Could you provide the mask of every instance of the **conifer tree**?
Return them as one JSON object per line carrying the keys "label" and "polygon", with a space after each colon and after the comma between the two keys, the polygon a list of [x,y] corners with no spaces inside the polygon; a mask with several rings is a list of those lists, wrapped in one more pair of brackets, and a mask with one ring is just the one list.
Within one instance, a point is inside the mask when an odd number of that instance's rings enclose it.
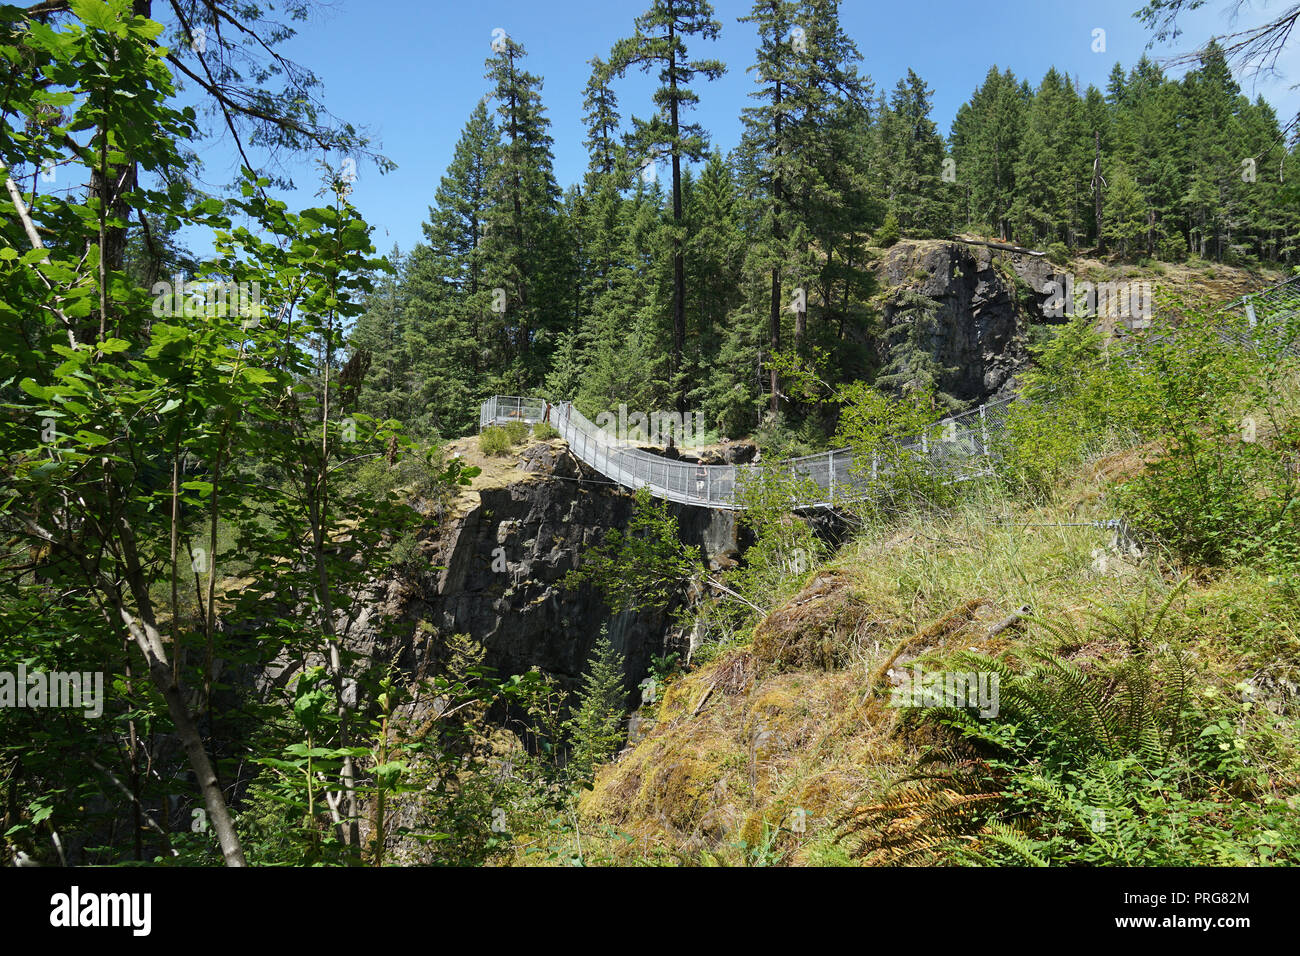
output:
{"label": "conifer tree", "polygon": [[720,344],[730,314],[738,303],[744,244],[739,233],[736,208],[738,200],[733,174],[719,151],[715,151],[705,164],[698,179],[690,179],[685,190],[686,217],[689,230],[688,251],[688,312],[697,318],[696,332],[687,351],[686,364],[694,386],[689,396],[692,407],[699,407],[707,383],[717,369]]}
{"label": "conifer tree", "polygon": [[610,54],[610,69],[614,75],[623,75],[634,66],[644,71],[658,70],[660,85],[652,95],[657,111],[650,120],[634,119],[633,145],[642,162],[653,162],[658,155],[667,155],[671,166],[673,278],[671,362],[672,386],[678,411],[685,411],[685,384],[680,377],[686,333],[685,244],[682,187],[682,162],[702,160],[708,147],[708,136],[700,124],[686,121],[682,114],[696,105],[700,96],[689,86],[697,75],[712,81],[726,72],[723,62],[711,59],[690,59],[686,42],[691,36],[715,41],[721,29],[707,0],[652,0],[650,8],[635,20],[635,36],[617,41]]}
{"label": "conifer tree", "polygon": [[1185,108],[1190,118],[1183,141],[1189,176],[1181,203],[1190,241],[1199,255],[1222,259],[1232,217],[1235,212],[1236,184],[1240,182],[1242,151],[1239,145],[1240,132],[1237,114],[1241,94],[1220,47],[1212,41],[1201,54],[1199,68],[1188,73],[1182,83]]}
{"label": "conifer tree", "polygon": [[494,357],[505,344],[491,314],[492,296],[485,278],[487,263],[483,242],[492,200],[489,181],[498,157],[497,130],[484,101],[474,108],[455,148],[451,162],[438,187],[423,230],[426,241],[410,257],[404,286],[406,343],[411,359],[413,408],[443,435],[460,435],[475,423],[474,408],[485,387],[499,374]]}
{"label": "conifer tree", "polygon": [[665,200],[663,189],[657,180],[646,181],[638,176],[631,196],[621,202],[611,246],[615,263],[594,300],[590,359],[586,362],[579,404],[589,414],[615,409],[622,402],[633,408],[658,408],[673,400],[671,389],[671,352],[664,348],[663,316],[670,314],[673,252],[662,213]]}
{"label": "conifer tree", "polygon": [[556,337],[562,331],[568,269],[563,261],[559,211],[560,191],[553,173],[552,139],[547,131],[550,124],[541,101],[541,79],[523,69],[524,48],[507,35],[499,40],[495,54],[487,60],[486,78],[491,82],[501,140],[497,161],[488,177],[489,209],[484,247],[485,270],[484,285],[492,292],[492,308],[500,334],[507,343],[510,363],[502,369],[502,387],[523,391],[540,383]]}
{"label": "conifer tree", "polygon": [[1091,137],[1085,133],[1080,99],[1067,77],[1053,68],[1048,71],[1033,97],[1027,115],[1016,169],[1016,198],[1012,206],[1012,220],[1028,241],[1058,240],[1073,248],[1079,246],[1091,179]]}
{"label": "conifer tree", "polygon": [[1113,71],[1108,93],[1114,109],[1114,140],[1116,152],[1132,173],[1142,194],[1147,212],[1147,226],[1144,241],[1147,256],[1163,255],[1178,243],[1185,249],[1185,241],[1172,242],[1172,236],[1181,231],[1176,218],[1176,201],[1182,194],[1181,138],[1177,126],[1181,106],[1175,86],[1167,81],[1159,67],[1145,55],[1121,83]]}
{"label": "conifer tree", "polygon": [[885,337],[886,352],[884,364],[875,382],[877,388],[893,391],[904,399],[924,397],[946,411],[959,411],[963,403],[941,388],[944,378],[956,372],[958,368],[941,365],[933,353],[935,343],[941,338],[938,326],[938,305],[933,299],[908,289],[896,297],[893,321]]}
{"label": "conifer tree", "polygon": [[593,359],[596,343],[604,339],[603,326],[610,322],[623,331],[627,331],[619,316],[606,314],[599,303],[622,278],[618,273],[625,267],[618,256],[628,226],[622,188],[627,180],[626,157],[618,138],[620,116],[607,65],[597,56],[590,61],[592,68],[584,94],[584,120],[587,130],[588,167],[580,192],[570,193],[566,203],[565,232],[575,247],[573,300],[576,310],[557,350],[553,368],[547,378],[546,391],[552,401],[579,398],[582,380]]}
{"label": "conifer tree", "polygon": [[1288,204],[1284,197],[1287,152],[1275,112],[1260,96],[1255,102],[1243,107],[1240,118],[1242,161],[1253,160],[1253,182],[1238,176],[1239,183],[1234,185],[1239,194],[1239,221],[1236,231],[1244,249],[1249,248],[1262,260],[1278,259],[1281,239],[1293,226],[1297,210],[1294,204]]}
{"label": "conifer tree", "polygon": [[906,78],[898,82],[880,116],[877,128],[881,184],[888,212],[893,214],[903,234],[924,237],[944,235],[950,231],[951,222],[950,201],[942,176],[945,153],[944,145],[930,116],[932,92],[915,72],[909,68]]}
{"label": "conifer tree", "polygon": [[[803,337],[807,328],[808,294],[820,256],[827,264],[848,226],[842,213],[863,212],[864,204],[853,194],[865,184],[857,174],[862,153],[847,148],[850,132],[841,121],[851,107],[857,107],[856,118],[866,120],[864,105],[870,94],[870,81],[857,75],[858,49],[840,28],[837,0],[756,0],[750,14],[741,21],[754,23],[760,38],[752,71],[760,89],[750,94],[759,103],[742,111],[745,130],[738,153],[752,206],[748,218],[757,241],[750,243],[749,271],[766,273],[763,309],[768,315],[768,354],[781,351],[783,313],[793,312],[796,345]],[[774,364],[768,371],[769,414],[780,412],[780,386]]]}
{"label": "conifer tree", "polygon": [[1147,214],[1146,205],[1136,181],[1123,161],[1116,161],[1111,164],[1106,178],[1107,186],[1103,209],[1104,230],[1103,239],[1117,247],[1121,256],[1128,256],[1142,243],[1147,231]]}
{"label": "conifer tree", "polygon": [[369,369],[360,387],[359,409],[381,420],[395,419],[409,426],[413,424],[410,382],[411,363],[406,341],[406,311],[404,307],[407,257],[395,245],[388,258],[394,271],[380,276],[365,300],[365,311],[359,318],[349,337],[348,350],[353,354],[364,351],[370,358]]}
{"label": "conifer tree", "polygon": [[610,67],[597,55],[589,61],[591,72],[584,91],[584,120],[588,135],[584,141],[589,157],[589,169],[587,180],[590,189],[593,177],[602,176],[612,177],[616,174],[619,158],[619,147],[617,135],[621,118],[619,113],[617,96],[611,85]]}
{"label": "conifer tree", "polygon": [[571,781],[590,784],[597,766],[612,757],[624,739],[623,721],[625,716],[627,699],[624,674],[624,658],[609,639],[607,626],[602,626],[600,635],[594,645],[578,697],[578,705],[565,724],[571,749],[567,766]]}
{"label": "conifer tree", "polygon": [[976,89],[970,101],[960,107],[954,120],[951,147],[955,175],[963,208],[959,210],[968,227],[978,225],[990,227],[1003,241],[1011,237],[1010,211],[1016,195],[1015,167],[1023,132],[1023,118],[1029,96],[1027,89],[1017,82],[1010,69],[1000,73],[995,65],[989,71],[982,85]]}
{"label": "conifer tree", "polygon": [[1100,250],[1105,244],[1103,209],[1107,187],[1107,182],[1104,172],[1107,162],[1113,151],[1113,130],[1111,110],[1102,93],[1094,86],[1089,86],[1084,97],[1082,106],[1083,128],[1092,145],[1089,185],[1091,197],[1092,218],[1084,217],[1089,224],[1088,234]]}

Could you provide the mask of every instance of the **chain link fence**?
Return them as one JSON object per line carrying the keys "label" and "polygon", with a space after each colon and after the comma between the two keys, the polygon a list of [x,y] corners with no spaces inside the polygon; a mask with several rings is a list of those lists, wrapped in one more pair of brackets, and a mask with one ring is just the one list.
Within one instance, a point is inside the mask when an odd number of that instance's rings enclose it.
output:
{"label": "chain link fence", "polygon": [[1288,280],[1259,292],[1246,295],[1221,309],[1220,314],[1229,313],[1238,317],[1239,321],[1221,329],[1220,333],[1226,340],[1247,348],[1271,348],[1294,357],[1300,357],[1300,274]]}
{"label": "chain link fence", "polygon": [[494,396],[482,404],[480,411],[479,430],[492,425],[503,425],[512,422],[520,422],[528,424],[534,424],[543,420],[546,403],[539,399],[511,396]]}
{"label": "chain link fence", "polygon": [[993,453],[1003,431],[1010,397],[937,422],[930,433],[898,441],[895,453],[875,456],[870,463],[857,462],[848,447],[765,465],[712,465],[673,460],[626,444],[593,423],[569,402],[552,406],[540,401],[510,396],[494,396],[481,406],[480,427],[516,421],[532,424],[545,421],[559,431],[576,457],[614,482],[633,489],[648,488],[653,496],[695,506],[732,510],[743,507],[736,494],[748,481],[757,478],[760,469],[772,469],[794,480],[800,492],[791,500],[791,508],[828,508],[870,496],[874,487],[888,482],[900,453],[924,461],[929,469],[949,481],[963,481],[991,474]]}

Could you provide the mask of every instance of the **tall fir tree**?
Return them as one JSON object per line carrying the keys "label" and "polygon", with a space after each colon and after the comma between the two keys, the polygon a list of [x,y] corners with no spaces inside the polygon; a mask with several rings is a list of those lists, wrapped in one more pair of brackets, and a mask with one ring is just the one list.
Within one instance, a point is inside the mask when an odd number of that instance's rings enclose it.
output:
{"label": "tall fir tree", "polygon": [[1237,111],[1240,89],[1233,79],[1222,49],[1212,41],[1201,54],[1199,67],[1185,75],[1182,86],[1186,112],[1190,119],[1183,142],[1188,175],[1181,203],[1191,245],[1203,257],[1222,258],[1235,208],[1236,193],[1235,185],[1242,170]]}
{"label": "tall fir tree", "polygon": [[580,192],[567,205],[566,232],[576,249],[574,295],[577,312],[556,353],[555,366],[547,377],[546,392],[552,400],[571,399],[580,395],[582,378],[591,361],[596,343],[602,339],[602,325],[611,322],[618,324],[618,317],[605,314],[598,303],[620,279],[620,248],[626,228],[623,188],[628,178],[625,152],[619,140],[620,116],[608,66],[600,57],[589,60],[592,69],[584,92],[584,119],[589,163]]}
{"label": "tall fir tree", "polygon": [[682,187],[683,161],[698,161],[706,155],[708,136],[698,123],[685,121],[683,114],[698,104],[699,96],[690,86],[697,76],[714,81],[726,71],[723,62],[712,59],[690,59],[686,41],[690,37],[716,41],[721,29],[707,0],[652,0],[650,8],[635,20],[635,36],[617,41],[610,54],[610,68],[615,75],[622,75],[633,66],[645,71],[658,70],[659,85],[652,97],[657,110],[651,120],[634,119],[632,142],[643,163],[654,162],[658,155],[667,155],[671,168],[673,276],[671,376],[677,410],[685,411],[686,383],[681,377],[686,328],[685,245]]}
{"label": "tall fir tree", "polygon": [[348,353],[366,352],[370,358],[368,371],[362,382],[358,406],[361,411],[382,420],[396,420],[410,426],[415,418],[410,385],[411,361],[406,339],[405,291],[408,259],[396,245],[387,257],[393,271],[381,275],[365,299],[365,309],[348,337]]}
{"label": "tall fir tree", "polygon": [[491,205],[490,180],[499,155],[497,128],[482,100],[472,112],[454,149],[452,160],[440,182],[423,231],[426,241],[412,253],[406,277],[407,346],[411,356],[412,387],[417,397],[416,406],[443,435],[459,435],[474,425],[474,405],[494,386],[505,341],[491,318],[492,295],[485,279],[488,267],[483,241]]}
{"label": "tall fir tree", "polygon": [[1005,240],[1011,237],[1010,212],[1016,196],[1015,168],[1023,133],[1023,118],[1030,96],[1027,86],[1017,81],[1009,69],[1001,72],[994,65],[968,102],[959,108],[954,121],[950,145],[958,196],[958,214],[968,227],[981,226],[989,229]]}
{"label": "tall fir tree", "polygon": [[696,317],[695,333],[688,339],[685,361],[692,388],[687,398],[691,408],[703,408],[708,391],[708,384],[717,371],[719,352],[729,317],[738,303],[743,255],[743,241],[738,229],[737,210],[738,196],[732,171],[718,151],[710,155],[697,180],[693,177],[687,180],[684,199],[688,230],[687,267],[688,313]]}
{"label": "tall fir tree", "polygon": [[598,766],[612,757],[624,739],[623,721],[626,713],[627,695],[625,688],[624,657],[608,638],[608,627],[603,627],[593,647],[577,698],[577,705],[564,725],[569,741],[568,775],[574,783],[589,785]]}
{"label": "tall fir tree", "polygon": [[524,48],[505,35],[498,40],[494,55],[487,60],[486,78],[491,82],[501,140],[497,161],[488,177],[489,208],[484,246],[485,271],[484,284],[492,292],[492,308],[500,332],[508,344],[510,361],[500,372],[501,387],[522,392],[541,384],[550,354],[564,328],[566,293],[564,286],[569,274],[561,232],[560,193],[553,171],[552,139],[548,132],[550,122],[541,101],[541,79],[523,69]]}
{"label": "tall fir tree", "polygon": [[1103,240],[1118,251],[1120,255],[1127,256],[1140,247],[1145,238],[1147,230],[1147,206],[1137,183],[1124,161],[1116,160],[1109,165],[1106,177],[1106,190],[1103,205]]}
{"label": "tall fir tree", "polygon": [[1144,56],[1121,83],[1114,70],[1107,94],[1114,109],[1114,140],[1116,154],[1132,173],[1143,196],[1147,215],[1144,245],[1147,256],[1166,256],[1187,248],[1177,216],[1177,202],[1183,191],[1182,182],[1185,175],[1181,158],[1182,138],[1179,132],[1181,100],[1175,85],[1168,82],[1157,64]]}
{"label": "tall fir tree", "polygon": [[[767,352],[773,356],[782,350],[784,314],[792,312],[795,347],[806,337],[810,290],[831,269],[834,252],[851,244],[846,235],[865,223],[850,223],[845,215],[870,213],[862,197],[861,152],[851,148],[854,130],[845,117],[865,121],[871,81],[856,72],[860,54],[840,26],[838,0],[757,0],[743,22],[753,22],[760,38],[751,70],[760,89],[749,94],[759,102],[741,112],[745,128],[737,154],[749,200],[748,229],[755,238],[749,245],[748,271],[765,273],[767,280],[759,299],[753,300],[751,315],[767,314]],[[769,363],[767,381],[769,414],[781,412],[781,392],[775,363]]]}
{"label": "tall fir tree", "polygon": [[1067,77],[1054,68],[1048,71],[1029,105],[1016,168],[1016,196],[1010,213],[1017,229],[1027,241],[1060,241],[1071,248],[1077,248],[1083,239],[1084,217],[1089,207],[1091,172],[1091,137],[1086,134],[1080,98]]}
{"label": "tall fir tree", "polygon": [[922,237],[941,236],[951,231],[952,207],[949,191],[943,178],[945,147],[930,116],[932,91],[914,71],[909,69],[906,77],[898,82],[878,120],[878,172],[888,212],[893,214],[904,234]]}

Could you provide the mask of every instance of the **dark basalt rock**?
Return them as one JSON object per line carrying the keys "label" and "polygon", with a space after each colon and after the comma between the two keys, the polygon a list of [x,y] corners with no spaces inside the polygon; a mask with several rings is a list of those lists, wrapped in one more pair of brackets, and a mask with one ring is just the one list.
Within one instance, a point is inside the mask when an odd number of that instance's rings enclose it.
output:
{"label": "dark basalt rock", "polygon": [[[1025,343],[1028,327],[1041,303],[1046,283],[1053,277],[1053,268],[1044,258],[992,250],[986,247],[946,241],[903,241],[890,248],[877,266],[879,280],[888,289],[910,288],[934,300],[939,305],[938,321],[926,347],[940,365],[957,369],[941,380],[940,388],[960,399],[972,402],[985,401],[1009,390],[1016,372],[1027,362]],[[887,328],[906,320],[906,314],[899,311],[894,295],[884,297],[883,319]],[[1000,259],[1007,265],[999,268],[994,264]],[[1020,278],[1022,287],[1007,272]]]}
{"label": "dark basalt rock", "polygon": [[[634,497],[582,464],[560,443],[532,445],[522,456],[520,469],[542,477],[480,491],[478,505],[450,521],[438,535],[422,543],[425,569],[374,584],[361,617],[350,628],[349,646],[364,654],[397,661],[399,669],[416,676],[431,671],[448,636],[467,633],[486,648],[486,663],[504,674],[522,673],[535,666],[559,678],[566,687],[576,686],[603,625],[608,625],[610,638],[625,657],[628,688],[646,675],[652,657],[663,654],[672,628],[671,611],[610,613],[592,584],[569,590],[561,582],[587,549],[601,542],[610,529],[625,529],[633,511]],[[734,513],[673,505],[684,542],[698,548],[703,560],[715,567],[733,564],[741,550],[741,533]],[[387,628],[377,626],[386,618],[396,622]]]}
{"label": "dark basalt rock", "polygon": [[578,473],[576,459],[567,452],[567,447],[562,444],[548,442],[541,444],[534,444],[523,452],[518,467],[525,472],[545,474],[563,478],[575,477]]}

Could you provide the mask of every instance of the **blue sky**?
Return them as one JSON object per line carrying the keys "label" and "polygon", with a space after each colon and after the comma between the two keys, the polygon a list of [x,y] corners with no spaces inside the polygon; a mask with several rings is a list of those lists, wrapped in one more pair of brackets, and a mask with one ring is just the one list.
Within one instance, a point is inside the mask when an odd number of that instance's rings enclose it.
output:
{"label": "blue sky", "polygon": [[[543,101],[552,122],[557,177],[563,187],[579,179],[586,166],[580,103],[592,55],[605,55],[615,40],[629,33],[646,0],[475,0],[466,3],[443,0],[333,0],[320,18],[302,25],[284,52],[321,76],[326,104],[337,115],[372,132],[398,168],[387,175],[361,163],[352,199],[374,228],[375,247],[386,253],[395,242],[407,250],[421,238],[420,226],[467,117],[488,86],[482,75],[494,28],[501,28],[527,49],[527,69],[544,78]],[[945,135],[956,111],[995,63],[1036,84],[1052,65],[1102,88],[1116,60],[1129,67],[1142,55],[1150,36],[1133,14],[1144,0],[996,0],[990,3],[953,0],[843,0],[841,20],[863,55],[862,67],[879,91],[891,89],[910,66],[934,89],[934,120]],[[724,60],[729,72],[716,82],[701,85],[698,119],[725,153],[740,137],[739,114],[755,84],[747,71],[757,38],[751,25],[736,22],[752,7],[752,0],[714,0],[714,10],[723,30],[719,42],[693,44],[691,54]],[[1185,37],[1150,52],[1158,58],[1198,46],[1209,36],[1259,22],[1282,7],[1284,0],[1250,0],[1236,25],[1225,16],[1230,0],[1210,0],[1209,8],[1184,18]],[[1290,86],[1300,81],[1300,42],[1293,42],[1279,78],[1241,81],[1248,95],[1263,94],[1285,119],[1300,109],[1300,94]],[[637,73],[617,84],[623,116],[648,114],[651,79]],[[233,153],[224,142],[202,144],[208,182],[227,182],[233,177]],[[317,174],[308,158],[289,168],[300,189],[285,198],[293,208],[316,204]],[[1096,29],[1105,30],[1105,52],[1093,52]]]}

